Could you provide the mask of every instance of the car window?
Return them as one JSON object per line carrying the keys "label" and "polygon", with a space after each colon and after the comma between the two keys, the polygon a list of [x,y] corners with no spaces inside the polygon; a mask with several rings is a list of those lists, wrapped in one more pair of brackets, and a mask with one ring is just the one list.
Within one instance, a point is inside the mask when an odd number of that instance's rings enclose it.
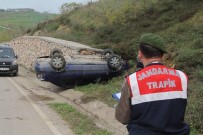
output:
{"label": "car window", "polygon": [[12,49],[10,48],[0,48],[0,58],[14,58],[15,56],[15,55]]}

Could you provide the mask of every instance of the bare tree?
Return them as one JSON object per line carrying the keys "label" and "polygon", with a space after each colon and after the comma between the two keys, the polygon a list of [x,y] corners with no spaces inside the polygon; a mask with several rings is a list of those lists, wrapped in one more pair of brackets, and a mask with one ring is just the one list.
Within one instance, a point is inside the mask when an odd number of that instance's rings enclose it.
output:
{"label": "bare tree", "polygon": [[74,2],[70,3],[64,3],[60,8],[61,13],[69,12],[81,6],[81,4],[78,4]]}

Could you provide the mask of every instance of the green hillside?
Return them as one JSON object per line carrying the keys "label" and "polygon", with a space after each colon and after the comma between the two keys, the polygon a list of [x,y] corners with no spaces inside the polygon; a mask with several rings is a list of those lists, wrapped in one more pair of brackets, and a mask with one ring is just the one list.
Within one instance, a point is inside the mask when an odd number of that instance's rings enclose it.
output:
{"label": "green hillside", "polygon": [[[192,134],[199,134],[203,133],[203,83],[202,85],[203,77],[203,0],[107,0],[109,1],[104,0],[99,2],[87,5],[76,9],[68,13],[62,15],[57,19],[38,24],[36,28],[28,31],[29,34],[33,34],[40,30],[42,35],[54,37],[84,43],[94,47],[103,48],[111,47],[112,48],[125,59],[130,60],[132,66],[136,57],[137,47],[141,34],[148,32],[156,33],[164,37],[168,46],[168,50],[170,53],[165,56],[165,62],[169,65],[175,65],[175,68],[185,71],[189,76],[189,92],[188,107],[186,116],[186,120],[192,126]],[[115,78],[106,84],[91,84],[76,88],[86,94],[84,101],[94,100],[96,97],[112,106],[113,101],[110,96],[114,91],[120,91],[121,84],[123,77]]]}
{"label": "green hillside", "polygon": [[37,24],[46,20],[52,19],[57,15],[44,13],[32,12],[0,12],[0,26],[6,27],[11,29],[5,29],[1,27],[0,28],[0,42],[12,39],[14,37],[19,35],[23,33],[26,29],[36,27]]}

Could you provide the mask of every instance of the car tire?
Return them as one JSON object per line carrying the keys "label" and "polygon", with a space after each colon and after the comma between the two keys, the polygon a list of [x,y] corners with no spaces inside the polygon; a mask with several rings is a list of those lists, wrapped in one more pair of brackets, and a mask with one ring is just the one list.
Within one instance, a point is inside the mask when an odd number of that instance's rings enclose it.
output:
{"label": "car tire", "polygon": [[53,70],[55,70],[57,72],[61,72],[65,70],[66,64],[65,58],[60,54],[56,53],[57,54],[54,54],[51,58],[50,64]]}
{"label": "car tire", "polygon": [[18,76],[18,71],[14,73],[13,76]]}
{"label": "car tire", "polygon": [[122,67],[122,62],[121,57],[115,54],[111,55],[107,60],[107,64],[109,69],[113,71],[119,71]]}
{"label": "car tire", "polygon": [[59,54],[63,55],[63,53],[60,49],[56,48],[54,48],[50,53],[50,58],[54,56],[54,54]]}
{"label": "car tire", "polygon": [[110,58],[112,54],[113,55],[114,54],[113,50],[109,48],[105,49],[104,49],[102,54],[103,54],[106,59]]}

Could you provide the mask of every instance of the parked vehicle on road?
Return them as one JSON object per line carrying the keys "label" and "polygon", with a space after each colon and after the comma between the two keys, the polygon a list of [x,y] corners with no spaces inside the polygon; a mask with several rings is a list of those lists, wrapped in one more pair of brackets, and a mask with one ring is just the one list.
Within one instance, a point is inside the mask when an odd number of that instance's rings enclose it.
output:
{"label": "parked vehicle on road", "polygon": [[13,48],[8,45],[2,44],[0,44],[0,74],[12,74],[13,76],[17,76],[18,74],[18,70],[17,55],[15,55]]}
{"label": "parked vehicle on road", "polygon": [[62,51],[58,49],[54,49],[50,54],[50,56],[44,56],[37,58],[35,65],[35,71],[38,78],[42,81],[46,81],[61,87],[72,87],[76,82],[91,81],[97,82],[104,79],[108,79],[119,74],[124,70],[123,67],[123,61],[120,56],[114,54],[112,50],[108,49],[104,50],[99,54],[98,53],[94,55],[82,55],[80,54],[67,58],[63,55]]}

